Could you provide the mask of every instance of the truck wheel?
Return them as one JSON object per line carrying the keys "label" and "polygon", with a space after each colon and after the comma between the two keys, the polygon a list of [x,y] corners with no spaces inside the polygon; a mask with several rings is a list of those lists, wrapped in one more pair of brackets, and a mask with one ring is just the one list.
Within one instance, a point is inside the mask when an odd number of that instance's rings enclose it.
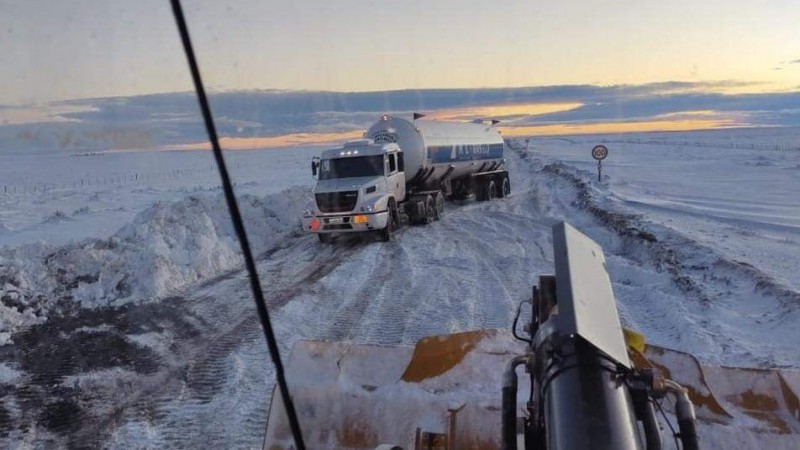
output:
{"label": "truck wheel", "polygon": [[318,233],[317,235],[319,239],[320,242],[324,244],[330,243],[332,240],[332,236],[331,234],[323,233]]}
{"label": "truck wheel", "polygon": [[486,192],[485,196],[486,200],[491,200],[497,197],[497,193],[496,184],[494,180],[490,180],[487,185],[486,188]]}
{"label": "truck wheel", "polygon": [[433,196],[428,195],[426,199],[425,208],[425,214],[424,223],[430,223],[436,220],[436,205]]}
{"label": "truck wheel", "polygon": [[392,238],[392,236],[396,227],[396,207],[394,203],[390,203],[388,210],[388,214],[387,223],[385,227],[380,232],[381,240],[384,242],[389,242]]}
{"label": "truck wheel", "polygon": [[438,192],[435,197],[435,213],[434,220],[440,220],[443,215],[445,203],[444,197],[442,193]]}
{"label": "truck wheel", "polygon": [[475,193],[475,199],[478,201],[485,201],[488,199],[487,186],[485,183],[481,182],[476,186]]}
{"label": "truck wheel", "polygon": [[504,177],[502,182],[501,189],[499,193],[499,197],[504,198],[502,197],[506,197],[511,194],[510,186],[510,182],[508,178],[509,177]]}
{"label": "truck wheel", "polygon": [[450,196],[452,200],[462,201],[467,199],[469,195],[469,189],[464,182],[459,182],[453,181],[452,186],[452,192]]}

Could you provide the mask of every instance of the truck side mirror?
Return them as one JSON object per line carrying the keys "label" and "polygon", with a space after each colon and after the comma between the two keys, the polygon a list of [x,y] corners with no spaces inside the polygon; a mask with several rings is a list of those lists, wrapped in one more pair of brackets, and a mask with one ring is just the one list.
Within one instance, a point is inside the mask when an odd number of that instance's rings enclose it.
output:
{"label": "truck side mirror", "polygon": [[319,163],[320,163],[319,158],[315,157],[313,157],[311,162],[312,174],[315,178],[317,176]]}

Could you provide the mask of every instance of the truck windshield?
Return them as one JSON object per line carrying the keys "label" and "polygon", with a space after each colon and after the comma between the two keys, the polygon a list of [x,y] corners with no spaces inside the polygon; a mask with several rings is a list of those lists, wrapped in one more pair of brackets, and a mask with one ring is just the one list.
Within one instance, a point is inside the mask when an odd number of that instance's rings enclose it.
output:
{"label": "truck windshield", "polygon": [[372,156],[355,157],[331,159],[325,159],[320,162],[320,169],[319,180],[343,178],[360,177],[383,175],[384,171],[384,159],[383,155],[376,155]]}

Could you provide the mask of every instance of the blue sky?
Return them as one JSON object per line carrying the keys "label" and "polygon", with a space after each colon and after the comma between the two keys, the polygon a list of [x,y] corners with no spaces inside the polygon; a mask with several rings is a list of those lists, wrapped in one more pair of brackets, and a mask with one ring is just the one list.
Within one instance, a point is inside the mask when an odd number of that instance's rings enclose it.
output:
{"label": "blue sky", "polygon": [[[718,0],[662,2],[627,0],[557,2],[461,0],[453,1],[412,0],[400,2],[354,0],[254,1],[184,0],[185,6],[208,85],[223,90],[260,89],[292,89],[349,91],[438,88],[512,87],[575,84],[636,84],[669,81],[706,81],[737,80],[760,83],[751,91],[794,89],[800,82],[800,64],[787,64],[800,58],[800,35],[797,31],[800,3],[794,0]],[[1,104],[17,104],[74,98],[130,95],[187,90],[191,87],[167,0],[112,1],[74,0],[69,2],[0,0],[0,30]]]}

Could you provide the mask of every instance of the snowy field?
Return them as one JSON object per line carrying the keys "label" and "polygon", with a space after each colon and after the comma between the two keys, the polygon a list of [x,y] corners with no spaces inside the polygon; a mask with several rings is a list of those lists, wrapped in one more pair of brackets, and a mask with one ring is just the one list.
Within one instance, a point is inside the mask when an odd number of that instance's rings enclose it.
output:
{"label": "snowy field", "polygon": [[[85,238],[106,237],[133,220],[134,216],[155,202],[177,201],[189,195],[213,192],[219,189],[219,177],[210,152],[179,152],[129,151],[125,152],[95,152],[75,153],[69,152],[29,155],[0,155],[0,247],[40,241],[58,245]],[[263,151],[239,151],[227,153],[226,160],[238,192],[259,195],[274,193],[295,185],[312,185],[309,159],[320,152],[320,148],[294,148]]]}
{"label": "snowy field", "polygon": [[[272,150],[232,154],[230,159],[283,353],[300,337],[383,344],[412,344],[427,335],[483,328],[508,328],[516,304],[527,297],[538,274],[553,273],[550,225],[566,219],[604,247],[623,323],[644,333],[650,342],[692,353],[707,364],[758,367],[800,367],[800,278],[800,201],[800,129],[771,129],[544,138],[516,142],[507,152],[513,195],[497,202],[448,204],[444,220],[424,227],[405,228],[391,244],[343,238],[330,247],[297,231],[297,219],[310,193],[309,159],[318,149]],[[210,448],[255,448],[261,445],[273,378],[231,228],[208,154],[199,153],[123,153],[86,156],[40,156],[3,161],[3,180],[20,189],[2,195],[0,249],[0,390],[0,445],[11,447]],[[700,427],[704,448],[797,448],[791,437],[744,435],[729,427],[716,433]],[[597,182],[589,150],[598,142],[610,148],[602,182]],[[116,176],[119,181],[87,183]]]}
{"label": "snowy field", "polygon": [[587,148],[601,142],[609,147],[611,155],[604,163],[605,187],[611,195],[604,195],[615,209],[641,215],[650,222],[665,226],[694,241],[720,252],[725,258],[750,264],[795,291],[800,291],[800,169],[800,128],[778,129],[722,130],[688,133],[656,133],[609,137],[542,139],[535,141],[533,148],[539,154],[558,159],[567,164],[596,174],[596,163],[587,157]]}

